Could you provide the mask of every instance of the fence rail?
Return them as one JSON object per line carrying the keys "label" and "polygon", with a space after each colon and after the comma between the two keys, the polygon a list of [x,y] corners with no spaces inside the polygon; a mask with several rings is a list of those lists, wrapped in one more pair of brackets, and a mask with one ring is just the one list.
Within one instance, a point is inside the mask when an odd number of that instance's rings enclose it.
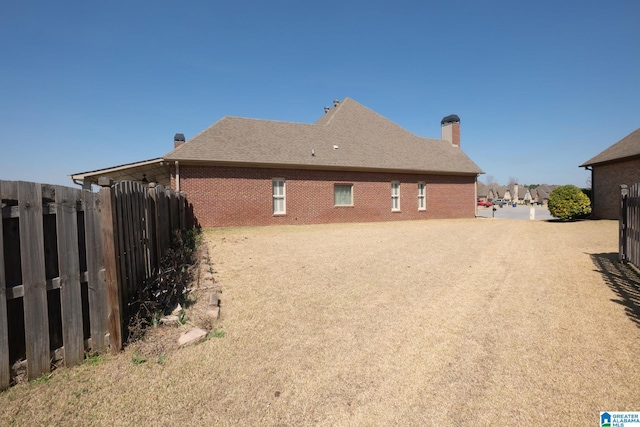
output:
{"label": "fence rail", "polygon": [[0,181],[1,214],[0,219],[0,389],[7,389],[12,379],[11,365],[26,365],[28,379],[34,379],[50,371],[52,359],[60,359],[67,366],[81,363],[86,350],[101,352],[110,347],[113,352],[121,351],[131,299],[145,282],[152,279],[160,260],[170,243],[173,231],[182,228],[189,222],[185,217],[186,200],[183,194],[158,186],[147,187],[135,182],[122,182],[115,184],[109,179],[102,179],[99,193],[67,187],[19,181]]}
{"label": "fence rail", "polygon": [[620,190],[620,201],[621,205],[619,225],[620,232],[619,239],[619,260],[633,264],[636,268],[640,268],[640,182],[631,186],[621,185]]}

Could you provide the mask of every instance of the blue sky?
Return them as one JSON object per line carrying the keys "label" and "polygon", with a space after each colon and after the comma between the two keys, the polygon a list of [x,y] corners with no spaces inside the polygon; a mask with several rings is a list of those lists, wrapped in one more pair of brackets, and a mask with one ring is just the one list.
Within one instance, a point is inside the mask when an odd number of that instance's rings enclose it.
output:
{"label": "blue sky", "polygon": [[350,97],[419,136],[439,138],[441,118],[452,113],[461,116],[461,147],[485,172],[503,185],[513,176],[522,184],[550,183],[584,186],[590,174],[577,166],[640,127],[640,4],[637,0],[587,1],[374,1],[159,1],[1,1],[0,9],[4,20],[0,28],[0,179],[35,181],[71,185],[66,175],[162,156],[173,148],[173,134],[182,132],[189,139],[226,115],[308,123],[315,123],[332,100]]}

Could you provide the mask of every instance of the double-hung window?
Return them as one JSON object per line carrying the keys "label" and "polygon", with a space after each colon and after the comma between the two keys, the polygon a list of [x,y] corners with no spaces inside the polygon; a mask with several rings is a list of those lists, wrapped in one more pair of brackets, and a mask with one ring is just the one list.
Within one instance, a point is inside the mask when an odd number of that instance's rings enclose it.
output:
{"label": "double-hung window", "polygon": [[335,184],[334,189],[334,206],[353,206],[353,184]]}
{"label": "double-hung window", "polygon": [[286,214],[285,182],[285,178],[273,178],[272,181],[273,210],[273,214]]}
{"label": "double-hung window", "polygon": [[418,182],[418,210],[426,210],[426,183],[424,182]]}
{"label": "double-hung window", "polygon": [[391,191],[392,211],[400,211],[400,182],[394,180],[391,184]]}

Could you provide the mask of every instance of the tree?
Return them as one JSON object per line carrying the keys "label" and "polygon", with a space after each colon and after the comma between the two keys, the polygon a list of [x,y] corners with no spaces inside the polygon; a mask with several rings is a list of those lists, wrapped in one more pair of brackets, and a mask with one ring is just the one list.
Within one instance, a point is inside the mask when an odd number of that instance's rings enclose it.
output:
{"label": "tree", "polygon": [[551,215],[561,220],[569,220],[584,217],[591,213],[590,198],[574,185],[566,185],[554,189],[549,196],[548,201],[548,207]]}

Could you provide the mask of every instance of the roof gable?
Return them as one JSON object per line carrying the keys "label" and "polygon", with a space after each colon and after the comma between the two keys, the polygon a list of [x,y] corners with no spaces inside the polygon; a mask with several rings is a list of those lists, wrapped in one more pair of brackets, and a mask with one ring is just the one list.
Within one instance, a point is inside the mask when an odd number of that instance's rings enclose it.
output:
{"label": "roof gable", "polygon": [[608,148],[603,151],[580,166],[581,167],[621,160],[630,157],[640,156],[640,128],[639,128]]}
{"label": "roof gable", "polygon": [[397,170],[430,172],[476,174],[483,172],[460,148],[446,141],[418,137],[387,119],[351,99],[347,98],[325,114],[314,124],[308,124],[230,117],[223,118],[193,138],[164,156],[168,160],[288,167]]}

